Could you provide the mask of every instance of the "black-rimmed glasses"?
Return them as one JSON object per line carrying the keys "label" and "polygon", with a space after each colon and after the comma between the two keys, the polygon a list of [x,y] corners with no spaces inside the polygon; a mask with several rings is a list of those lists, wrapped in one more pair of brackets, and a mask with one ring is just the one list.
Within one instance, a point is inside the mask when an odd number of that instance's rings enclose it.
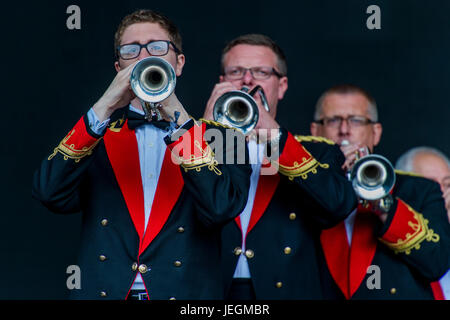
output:
{"label": "black-rimmed glasses", "polygon": [[163,56],[167,54],[171,44],[174,51],[178,54],[182,53],[175,45],[173,42],[166,40],[153,40],[144,45],[137,43],[125,44],[117,47],[118,54],[122,59],[127,60],[133,59],[138,57],[142,49],[142,48],[146,48],[147,52],[152,56]]}

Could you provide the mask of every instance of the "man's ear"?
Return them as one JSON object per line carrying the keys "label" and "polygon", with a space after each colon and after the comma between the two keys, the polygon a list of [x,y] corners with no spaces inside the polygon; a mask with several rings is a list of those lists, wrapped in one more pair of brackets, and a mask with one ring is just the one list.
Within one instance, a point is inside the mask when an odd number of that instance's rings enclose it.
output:
{"label": "man's ear", "polygon": [[278,100],[282,100],[286,91],[287,91],[288,87],[288,78],[285,76],[284,76],[279,79],[278,96]]}
{"label": "man's ear", "polygon": [[181,76],[183,68],[185,64],[185,58],[184,54],[178,54],[176,60],[177,58],[176,68],[175,73],[176,71],[176,76]]}
{"label": "man's ear", "polygon": [[378,145],[381,139],[383,129],[381,123],[377,123],[373,124],[373,145],[376,146]]}
{"label": "man's ear", "polygon": [[120,63],[118,60],[114,62],[114,66],[117,73],[118,72],[121,70]]}
{"label": "man's ear", "polygon": [[318,124],[313,122],[311,122],[310,127],[310,129],[311,135],[316,136],[320,136],[319,131]]}

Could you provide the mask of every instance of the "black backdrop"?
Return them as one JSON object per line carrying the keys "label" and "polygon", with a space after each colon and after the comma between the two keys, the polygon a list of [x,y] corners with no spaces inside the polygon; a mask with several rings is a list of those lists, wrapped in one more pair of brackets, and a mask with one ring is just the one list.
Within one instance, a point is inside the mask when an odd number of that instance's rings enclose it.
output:
{"label": "black backdrop", "polygon": [[[226,42],[241,34],[254,32],[268,34],[284,48],[288,61],[289,90],[279,106],[278,121],[293,132],[308,134],[314,103],[322,91],[334,84],[349,82],[363,87],[373,94],[377,101],[384,132],[378,151],[394,161],[408,148],[419,145],[431,145],[450,155],[450,140],[448,90],[450,86],[450,1],[382,1],[378,0],[320,1],[209,1],[72,1],[41,1],[2,3],[2,69],[7,71],[2,73],[2,165],[4,177],[2,187],[2,215],[0,226],[0,299],[65,299],[68,292],[66,288],[66,267],[75,263],[80,234],[81,214],[62,216],[52,214],[30,197],[32,175],[43,158],[48,156],[75,122],[99,98],[115,75],[113,64],[113,37],[116,27],[123,16],[138,8],[151,8],[168,15],[179,27],[183,37],[187,64],[177,86],[177,95],[194,117],[200,117],[210,93],[218,78],[220,52]],[[366,7],[376,3],[381,9],[381,30],[368,30],[366,26]],[[66,26],[66,8],[73,3],[81,8],[81,30],[68,30]]]}

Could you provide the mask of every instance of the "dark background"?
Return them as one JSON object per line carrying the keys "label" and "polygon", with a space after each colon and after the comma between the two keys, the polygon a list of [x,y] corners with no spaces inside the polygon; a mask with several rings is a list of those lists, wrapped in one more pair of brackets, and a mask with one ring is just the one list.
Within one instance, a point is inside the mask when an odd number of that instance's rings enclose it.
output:
{"label": "dark background", "polygon": [[[68,292],[66,288],[66,267],[75,264],[79,240],[81,215],[53,215],[30,196],[32,175],[42,160],[49,155],[84,112],[88,110],[104,92],[115,75],[113,64],[113,34],[122,17],[138,8],[150,8],[164,13],[178,25],[183,37],[186,63],[183,74],[177,84],[177,95],[194,117],[200,117],[218,76],[221,50],[227,41],[246,33],[264,33],[273,38],[285,51],[288,61],[289,90],[279,105],[278,122],[293,132],[307,135],[315,101],[323,91],[334,84],[349,82],[365,88],[376,98],[384,131],[380,147],[376,151],[395,161],[400,154],[413,146],[430,145],[450,155],[450,141],[448,89],[450,85],[450,1],[357,1],[229,1],[41,1],[2,3],[2,68],[6,73],[2,72],[2,165],[4,177],[2,187],[2,215],[0,226],[0,299],[65,299]],[[81,30],[67,30],[66,25],[66,7],[76,3],[81,9]],[[381,7],[381,30],[367,30],[366,25],[366,9],[371,3]]]}

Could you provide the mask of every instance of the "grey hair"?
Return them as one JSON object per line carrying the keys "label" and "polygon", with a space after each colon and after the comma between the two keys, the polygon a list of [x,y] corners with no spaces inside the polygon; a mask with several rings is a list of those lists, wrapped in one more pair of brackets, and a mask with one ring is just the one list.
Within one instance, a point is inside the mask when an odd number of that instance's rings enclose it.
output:
{"label": "grey hair", "polygon": [[417,155],[421,153],[427,153],[432,154],[441,158],[446,162],[450,169],[450,162],[448,157],[440,151],[434,148],[426,146],[419,146],[421,147],[416,147],[409,150],[400,156],[397,161],[395,165],[396,169],[404,171],[413,172],[414,170],[414,160]]}
{"label": "grey hair", "polygon": [[322,115],[323,109],[323,102],[328,94],[361,94],[369,101],[368,110],[370,120],[375,121],[373,122],[378,122],[378,116],[377,105],[375,99],[367,92],[363,89],[353,85],[349,84],[344,84],[338,85],[332,87],[323,93],[319,98],[315,106],[314,121],[318,121]]}

